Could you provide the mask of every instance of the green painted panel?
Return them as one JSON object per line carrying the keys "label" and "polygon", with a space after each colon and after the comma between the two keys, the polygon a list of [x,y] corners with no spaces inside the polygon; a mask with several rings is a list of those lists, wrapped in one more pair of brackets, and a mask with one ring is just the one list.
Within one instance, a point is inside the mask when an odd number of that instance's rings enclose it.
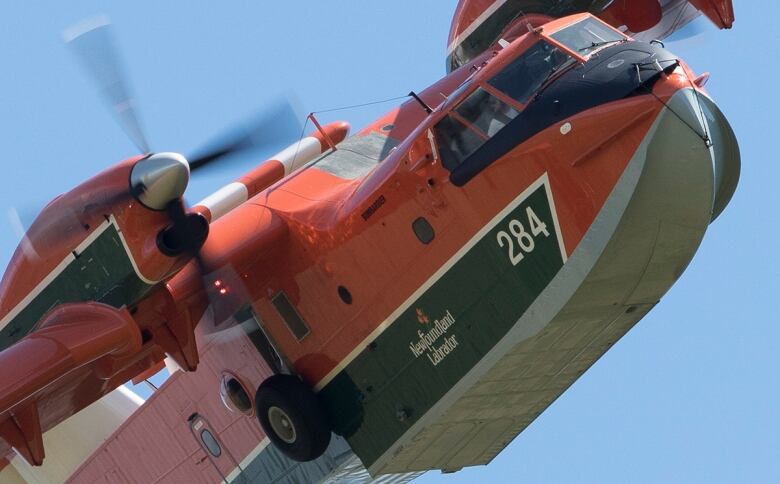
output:
{"label": "green painted panel", "polygon": [[0,350],[12,345],[31,331],[45,314],[59,304],[84,301],[98,301],[117,308],[137,302],[153,287],[138,277],[120,238],[115,225],[111,224],[20,312],[13,319],[0,333]]}
{"label": "green painted panel", "polygon": [[[459,260],[414,302],[387,329],[319,393],[331,416],[336,432],[344,436],[368,468],[427,411],[436,403],[504,337],[564,264],[546,191],[546,185],[542,184],[501,219]],[[528,250],[519,258],[521,241]],[[542,232],[539,222],[547,225]],[[499,236],[505,246],[498,245]],[[513,250],[510,256],[510,240]]]}

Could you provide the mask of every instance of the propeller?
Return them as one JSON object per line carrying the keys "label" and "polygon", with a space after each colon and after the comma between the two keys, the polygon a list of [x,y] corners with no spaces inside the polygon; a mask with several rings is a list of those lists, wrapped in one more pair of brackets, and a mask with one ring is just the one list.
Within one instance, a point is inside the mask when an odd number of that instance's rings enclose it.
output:
{"label": "propeller", "polygon": [[266,106],[264,110],[245,122],[238,124],[203,148],[195,152],[189,159],[190,169],[194,171],[220,158],[254,149],[277,146],[282,141],[286,144],[300,137],[302,129],[301,121],[303,117],[291,95],[277,100]]}
{"label": "propeller", "polygon": [[141,153],[149,153],[149,145],[142,129],[136,109],[135,102],[128,85],[111,31],[108,17],[102,15],[85,19],[64,31],[63,38],[79,59],[87,72],[92,76],[109,107],[116,117],[119,124],[126,134]]}
{"label": "propeller", "polygon": [[[283,97],[265,107],[255,117],[232,128],[197,152],[188,160],[178,153],[164,152],[150,154],[150,147],[140,121],[137,107],[114,41],[110,22],[105,15],[87,19],[64,31],[63,37],[96,83],[101,95],[115,116],[120,126],[139,151],[147,156],[136,162],[131,171],[129,192],[118,196],[132,196],[150,209],[165,211],[171,223],[157,235],[157,245],[162,252],[172,256],[190,254],[205,288],[222,283],[222,279],[216,279],[216,273],[209,274],[210,270],[202,258],[200,251],[208,235],[209,223],[202,215],[188,211],[182,197],[189,181],[190,173],[231,155],[253,149],[276,147],[284,143],[290,144],[301,135],[303,117],[295,107],[295,103],[288,97]],[[233,287],[238,291],[239,279]]]}
{"label": "propeller", "polygon": [[196,153],[189,161],[181,154],[168,152],[150,154],[150,147],[140,121],[137,107],[114,40],[111,24],[106,16],[96,16],[84,20],[63,32],[63,37],[97,85],[98,89],[123,130],[140,152],[148,156],[135,163],[130,176],[130,193],[148,208],[167,212],[172,224],[158,236],[158,245],[163,252],[174,255],[186,252],[196,257],[200,247],[205,241],[208,231],[208,223],[201,215],[188,213],[182,198],[189,181],[190,172],[199,169],[227,156],[252,149],[278,145],[282,142],[290,142],[300,135],[302,118],[289,98],[281,98],[267,106],[252,120],[239,124]]}
{"label": "propeller", "polygon": [[30,259],[37,260],[41,258],[33,246],[30,240],[27,236],[25,223],[22,216],[16,207],[10,207],[7,212],[9,222],[13,231],[20,240],[19,245],[26,256]]}
{"label": "propeller", "polygon": [[692,47],[703,42],[703,35],[709,30],[712,25],[705,16],[697,16],[681,28],[666,38],[664,42],[668,43],[678,49]]}

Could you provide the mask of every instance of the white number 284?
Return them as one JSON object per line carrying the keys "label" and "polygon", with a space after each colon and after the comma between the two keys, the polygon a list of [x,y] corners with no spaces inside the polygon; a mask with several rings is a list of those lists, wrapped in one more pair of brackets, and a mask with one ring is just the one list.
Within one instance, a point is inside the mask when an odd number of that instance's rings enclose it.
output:
{"label": "white number 284", "polygon": [[[502,230],[497,233],[497,241],[499,246],[503,248],[507,245],[509,259],[513,266],[514,266],[524,259],[524,255],[533,251],[535,247],[535,238],[541,234],[549,238],[549,234],[546,224],[540,220],[531,207],[526,207],[527,222],[530,232],[526,231],[525,226],[519,220],[515,219],[510,220],[508,224],[508,231]],[[514,247],[516,242],[517,248]]]}

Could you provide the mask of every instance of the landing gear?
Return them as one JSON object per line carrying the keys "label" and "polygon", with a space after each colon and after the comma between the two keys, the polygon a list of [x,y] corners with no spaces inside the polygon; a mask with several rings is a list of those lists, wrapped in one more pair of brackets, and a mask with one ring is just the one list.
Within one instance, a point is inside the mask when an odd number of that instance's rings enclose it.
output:
{"label": "landing gear", "polygon": [[327,418],[319,404],[313,391],[299,379],[291,375],[277,374],[265,380],[259,387],[256,394],[256,410],[259,421],[268,438],[288,457],[296,461],[303,462],[315,459],[324,453],[329,443],[331,433]]}

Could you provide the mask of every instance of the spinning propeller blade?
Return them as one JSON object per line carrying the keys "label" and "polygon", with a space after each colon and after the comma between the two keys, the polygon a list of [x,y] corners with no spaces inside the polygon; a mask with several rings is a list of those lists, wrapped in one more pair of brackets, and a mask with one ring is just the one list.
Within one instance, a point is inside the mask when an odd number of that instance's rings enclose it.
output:
{"label": "spinning propeller blade", "polygon": [[[141,126],[135,101],[121,63],[119,51],[116,47],[109,20],[106,16],[96,16],[84,20],[63,32],[63,37],[81,61],[86,70],[95,80],[106,101],[116,116],[120,125],[130,139],[141,152],[145,154],[150,152],[149,144]],[[261,111],[254,119],[236,126],[190,158],[190,169],[195,170],[223,157],[252,149],[273,146],[279,146],[283,143],[292,141],[301,134],[301,121],[303,117],[291,97],[284,97],[274,102]]]}
{"label": "spinning propeller blade", "polygon": [[268,106],[251,120],[235,126],[190,158],[190,170],[196,170],[222,157],[252,149],[279,145],[283,143],[291,142],[300,136],[302,128],[301,121],[303,117],[295,107],[296,103],[289,97],[279,99]]}
{"label": "spinning propeller blade", "polygon": [[134,100],[121,65],[119,53],[115,46],[109,20],[105,15],[86,19],[63,32],[63,38],[80,60],[87,71],[94,79],[107,102],[125,133],[142,154],[150,151],[148,142],[141,127]]}
{"label": "spinning propeller blade", "polygon": [[709,29],[713,25],[703,16],[699,16],[689,22],[680,29],[665,39],[664,42],[668,43],[675,48],[685,48],[693,46],[703,41],[702,37]]}
{"label": "spinning propeller blade", "polygon": [[[35,249],[27,236],[26,227],[22,217],[16,207],[10,207],[7,212],[9,221],[14,232],[20,240],[19,245],[22,249],[27,257],[31,259],[39,259],[39,255]],[[29,227],[29,223],[25,224]]]}

